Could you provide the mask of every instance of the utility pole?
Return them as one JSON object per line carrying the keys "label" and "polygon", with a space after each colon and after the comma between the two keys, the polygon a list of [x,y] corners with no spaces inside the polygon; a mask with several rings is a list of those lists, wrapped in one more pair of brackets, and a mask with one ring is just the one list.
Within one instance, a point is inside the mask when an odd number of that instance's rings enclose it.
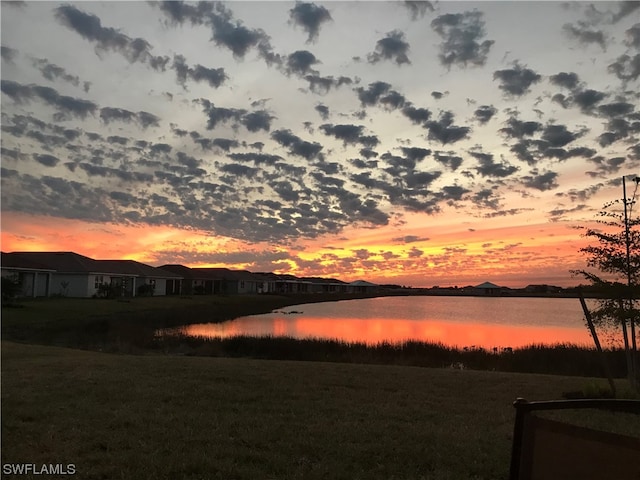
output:
{"label": "utility pole", "polygon": [[[635,324],[635,317],[633,305],[632,279],[630,255],[630,231],[628,215],[628,204],[626,190],[626,177],[622,176],[623,192],[624,218],[626,253],[627,292],[629,305],[627,311],[630,325],[631,343],[631,360],[630,364],[631,370],[630,375],[634,386],[637,388],[638,376],[637,351]],[[626,322],[624,317],[621,319],[624,336],[626,337]],[[637,186],[640,180],[637,176],[635,180]]]}

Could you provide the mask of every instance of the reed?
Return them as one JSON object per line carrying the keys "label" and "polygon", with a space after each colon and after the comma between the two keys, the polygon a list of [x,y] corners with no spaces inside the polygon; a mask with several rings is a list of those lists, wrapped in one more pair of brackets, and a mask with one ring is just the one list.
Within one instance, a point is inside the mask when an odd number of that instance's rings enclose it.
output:
{"label": "reed", "polygon": [[[598,351],[571,344],[543,345],[533,345],[511,350],[492,351],[481,348],[461,349],[438,343],[411,341],[400,343],[383,342],[371,345],[364,343],[322,339],[297,339],[289,337],[256,336],[237,336],[226,338],[208,338],[175,333],[170,335],[156,335],[145,348],[169,354],[222,357],[240,357],[260,359],[316,361],[351,363],[401,365],[426,367],[483,370],[597,377],[602,375]],[[624,377],[625,367],[624,351],[620,349],[604,351],[615,377]]]}

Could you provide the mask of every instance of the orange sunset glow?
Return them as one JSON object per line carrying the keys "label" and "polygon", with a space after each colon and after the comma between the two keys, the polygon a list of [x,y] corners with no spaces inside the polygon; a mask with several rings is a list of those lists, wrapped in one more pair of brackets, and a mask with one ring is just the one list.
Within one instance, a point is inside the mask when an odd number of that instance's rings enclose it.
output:
{"label": "orange sunset glow", "polygon": [[189,231],[163,226],[99,224],[46,217],[26,217],[6,212],[2,219],[2,251],[74,251],[94,258],[109,259],[130,259],[150,264],[179,263],[192,267],[211,267],[226,266],[230,268],[293,274],[299,276],[327,276],[350,281],[363,278],[376,282],[389,282],[417,286],[445,286],[462,285],[491,279],[507,286],[519,287],[531,283],[549,282],[562,286],[574,285],[577,281],[567,272],[571,268],[581,268],[583,261],[577,251],[584,242],[578,231],[565,224],[548,224],[512,227],[491,225],[487,222],[477,229],[466,227],[459,231],[447,226],[436,234],[429,229],[412,229],[411,233],[424,238],[409,245],[392,240],[400,231],[395,227],[360,231],[348,228],[338,237],[300,242],[294,247],[274,247],[267,244],[251,244],[234,239],[213,237],[201,231]]}
{"label": "orange sunset glow", "polygon": [[[587,244],[576,226],[591,225],[603,204],[621,198],[622,178],[640,173],[639,85],[640,32],[636,9],[623,2],[604,2],[596,7],[578,2],[370,2],[347,2],[2,2],[2,97],[1,243],[3,251],[71,251],[97,259],[131,259],[154,266],[176,264],[387,283],[416,287],[473,285],[487,281],[514,288],[535,284],[572,286],[581,282],[569,272],[586,266],[579,250]],[[520,28],[524,17],[532,28]]]}
{"label": "orange sunset glow", "polygon": [[245,317],[220,324],[199,324],[183,327],[179,330],[187,335],[214,338],[226,338],[240,335],[290,337],[302,339],[309,338],[335,339],[346,342],[362,342],[373,345],[385,342],[398,343],[409,341],[417,341],[435,343],[458,347],[481,347],[487,349],[511,347],[518,348],[538,344],[552,345],[558,343],[574,344],[590,346],[592,341],[586,329],[581,325],[571,327],[563,327],[508,325],[492,325],[478,322],[422,321],[403,320],[383,318],[357,319],[328,319],[320,317],[305,316],[304,318],[294,319],[279,317],[270,322],[266,322],[260,318]]}

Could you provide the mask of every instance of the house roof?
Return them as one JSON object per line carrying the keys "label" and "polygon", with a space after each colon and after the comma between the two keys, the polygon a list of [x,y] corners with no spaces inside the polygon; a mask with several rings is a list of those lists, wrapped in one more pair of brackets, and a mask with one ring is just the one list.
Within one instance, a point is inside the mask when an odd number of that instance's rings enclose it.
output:
{"label": "house roof", "polygon": [[14,266],[19,267],[26,267],[32,264],[38,264],[50,270],[67,273],[96,273],[100,272],[99,267],[94,259],[72,252],[13,252],[8,254],[12,260]]}
{"label": "house roof", "polygon": [[373,283],[362,280],[357,280],[350,283],[348,284],[352,286],[372,287],[377,287],[378,285]]}
{"label": "house roof", "polygon": [[154,267],[132,260],[96,260],[97,264],[107,273],[130,275],[134,275],[142,277],[161,278],[183,278],[179,274]]}
{"label": "house roof", "polygon": [[264,278],[257,274],[255,274],[245,270],[232,270],[225,268],[214,267],[210,268],[192,268],[193,273],[199,277],[204,274],[207,278],[225,280],[252,281],[262,281]]}
{"label": "house roof", "polygon": [[316,277],[303,277],[304,280],[307,281],[311,282],[313,284],[317,284],[338,285],[346,285],[347,283],[343,281],[336,279]]}
{"label": "house roof", "polygon": [[72,252],[14,252],[2,255],[2,265],[5,266],[5,260],[10,267],[30,269],[35,265],[40,269],[62,273],[75,274],[111,274],[146,277],[163,278],[180,278],[180,276],[133,260],[97,260]]}
{"label": "house roof", "polygon": [[503,288],[499,286],[490,282],[484,282],[484,283],[477,285],[473,288],[486,289],[498,289]]}
{"label": "house roof", "polygon": [[10,269],[14,269],[49,272],[54,272],[55,270],[50,268],[43,264],[29,258],[26,258],[17,253],[9,253],[1,252],[1,259],[0,263],[2,268]]}

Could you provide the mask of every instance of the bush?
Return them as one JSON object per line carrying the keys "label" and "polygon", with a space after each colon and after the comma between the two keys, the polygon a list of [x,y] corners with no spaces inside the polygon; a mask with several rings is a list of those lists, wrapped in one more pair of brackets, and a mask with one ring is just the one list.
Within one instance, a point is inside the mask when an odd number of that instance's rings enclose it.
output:
{"label": "bush", "polygon": [[2,298],[2,303],[4,304],[11,303],[21,292],[22,285],[18,277],[14,275],[15,276],[3,276],[1,280]]}
{"label": "bush", "polygon": [[151,284],[143,284],[138,287],[137,292],[138,296],[153,296],[155,288],[155,286]]}

